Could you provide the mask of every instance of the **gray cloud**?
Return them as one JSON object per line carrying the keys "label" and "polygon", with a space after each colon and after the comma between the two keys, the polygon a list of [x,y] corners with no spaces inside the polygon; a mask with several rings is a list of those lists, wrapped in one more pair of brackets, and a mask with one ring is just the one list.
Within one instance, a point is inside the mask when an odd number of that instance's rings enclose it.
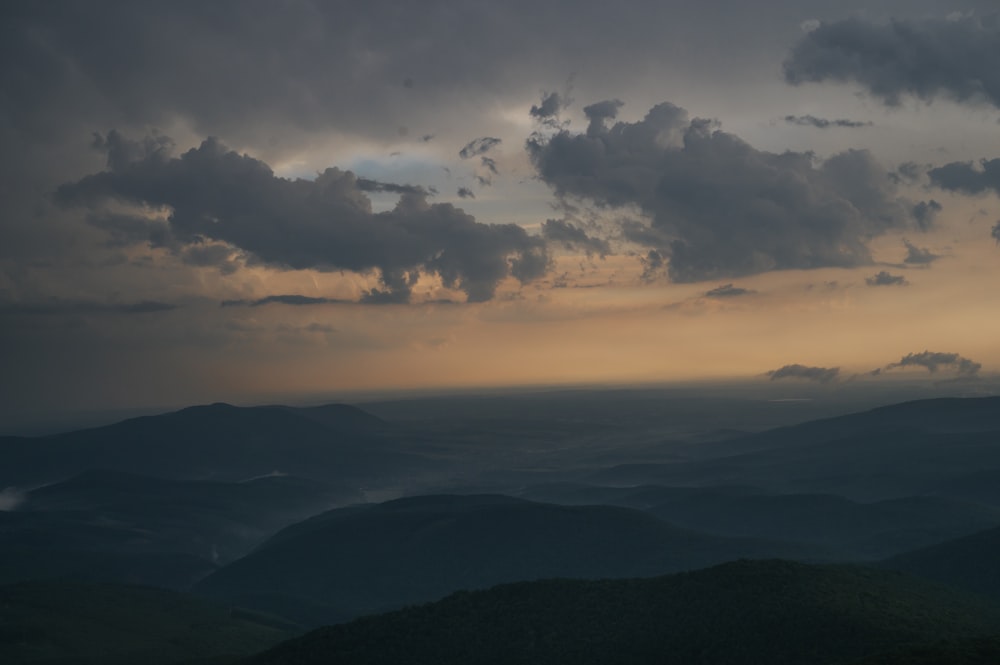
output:
{"label": "gray cloud", "polygon": [[894,275],[886,271],[881,271],[871,277],[865,279],[867,286],[902,286],[908,283],[903,275]]}
{"label": "gray cloud", "polygon": [[502,142],[501,139],[493,137],[480,137],[469,142],[458,152],[459,156],[463,159],[469,159],[476,156],[484,155]]}
{"label": "gray cloud", "polygon": [[553,118],[559,114],[564,104],[563,98],[556,92],[552,92],[544,95],[540,104],[532,106],[529,111],[530,116],[543,121]]}
{"label": "gray cloud", "polygon": [[345,300],[322,297],[314,297],[295,294],[284,294],[280,295],[272,295],[257,299],[249,300],[240,299],[236,300],[223,300],[219,306],[224,307],[244,306],[255,307],[271,304],[279,304],[295,306],[307,306],[329,304],[341,304],[351,302]]}
{"label": "gray cloud", "polygon": [[935,254],[928,249],[918,247],[908,240],[904,239],[904,244],[907,249],[907,255],[904,259],[904,263],[919,265],[924,265],[932,263],[941,257],[937,254]]}
{"label": "gray cloud", "polygon": [[471,302],[491,299],[499,282],[510,274],[524,282],[543,275],[548,263],[542,239],[530,236],[518,225],[484,225],[451,204],[429,204],[422,192],[404,191],[393,210],[376,214],[353,173],[330,167],[312,181],[277,178],[264,162],[229,150],[212,138],[176,158],[159,151],[146,149],[137,144],[129,162],[109,159],[107,170],[59,187],[55,199],[64,206],[86,205],[98,209],[111,200],[168,211],[167,223],[176,242],[192,246],[210,240],[228,243],[260,262],[282,269],[351,270],[361,272],[378,270],[385,290],[371,293],[377,299],[388,293],[404,301],[418,271],[437,274],[446,286],[463,290]]}
{"label": "gray cloud", "polygon": [[839,373],[839,367],[829,368],[809,366],[798,364],[789,364],[778,369],[767,372],[767,376],[769,376],[772,381],[784,379],[801,379],[819,382],[820,383],[827,383],[836,379]]}
{"label": "gray cloud", "polygon": [[860,128],[872,126],[872,122],[857,121],[846,119],[830,119],[822,118],[807,114],[799,116],[791,115],[787,115],[784,119],[786,123],[802,126],[809,126],[821,129],[825,129],[833,127],[840,128]]}
{"label": "gray cloud", "polygon": [[382,182],[366,178],[357,178],[356,183],[359,190],[366,192],[384,192],[400,194],[411,194],[427,196],[438,193],[433,188],[429,189],[420,186]]}
{"label": "gray cloud", "polygon": [[474,199],[475,195],[473,191],[466,187],[461,187],[457,190],[457,194],[460,198],[467,199]]}
{"label": "gray cloud", "polygon": [[906,354],[900,361],[886,365],[884,371],[902,367],[923,367],[932,373],[936,373],[942,366],[955,371],[959,376],[972,377],[977,375],[982,365],[956,353],[930,352],[925,350],[924,352]]}
{"label": "gray cloud", "polygon": [[686,111],[666,102],[655,107],[639,122],[604,125],[620,106],[617,100],[587,107],[589,122],[585,135],[562,130],[550,135],[534,134],[526,144],[539,176],[561,197],[574,197],[604,207],[637,206],[650,216],[652,226],[638,234],[634,228],[622,229],[634,240],[640,236],[669,261],[669,278],[681,283],[749,275],[773,270],[860,266],[873,263],[867,243],[873,237],[891,229],[916,228],[912,204],[897,197],[896,184],[865,150],[849,150],[817,164],[811,153],[772,153],[755,149],[736,136],[719,130],[716,123],[702,119],[689,120]]}
{"label": "gray cloud", "polygon": [[658,250],[650,249],[645,256],[640,257],[640,262],[643,268],[643,271],[640,277],[642,281],[647,282],[657,281],[660,277],[666,266],[666,262],[662,254]]}
{"label": "gray cloud", "polygon": [[736,297],[756,293],[755,291],[739,287],[736,287],[731,283],[711,289],[705,293],[706,297],[724,298],[725,297]]}
{"label": "gray cloud", "polygon": [[565,220],[549,219],[542,226],[542,234],[545,239],[552,242],[560,243],[568,249],[575,249],[582,250],[589,254],[595,254],[603,258],[612,252],[607,240],[588,235],[585,230]]}
{"label": "gray cloud", "polygon": [[937,215],[943,208],[938,202],[932,199],[928,201],[921,201],[914,205],[912,209],[912,214],[918,226],[923,230],[927,230],[931,228]]}
{"label": "gray cloud", "polygon": [[1000,220],[991,228],[991,237],[1000,245]]}
{"label": "gray cloud", "polygon": [[928,175],[932,184],[943,189],[968,194],[980,194],[990,190],[1000,193],[1000,159],[984,160],[980,161],[978,167],[971,162],[954,162],[929,170]]}
{"label": "gray cloud", "polygon": [[996,45],[1000,40],[1000,24],[997,14],[980,18],[968,16],[947,19],[895,20],[885,24],[876,24],[860,18],[821,23],[795,45],[784,65],[785,79],[792,84],[827,81],[856,82],[889,106],[898,106],[904,96],[912,96],[925,101],[944,96],[959,102],[987,103],[1000,108],[1000,71]]}

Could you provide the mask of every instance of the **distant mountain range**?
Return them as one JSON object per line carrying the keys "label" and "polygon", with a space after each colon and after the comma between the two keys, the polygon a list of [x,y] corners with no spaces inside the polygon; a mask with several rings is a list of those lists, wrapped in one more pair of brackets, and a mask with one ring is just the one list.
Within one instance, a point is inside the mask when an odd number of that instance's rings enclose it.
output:
{"label": "distant mountain range", "polygon": [[428,465],[422,458],[399,450],[390,425],[354,407],[339,405],[299,409],[281,406],[239,408],[225,404],[211,404],[155,416],[140,417],[104,427],[36,438],[0,437],[0,484],[25,487],[58,481],[89,470],[103,469],[182,479],[241,480],[278,471],[296,476],[355,483],[417,473]]}
{"label": "distant mountain range", "polygon": [[[30,617],[9,631],[0,622],[0,663],[117,662],[148,662],[139,645],[199,642],[185,654],[163,647],[164,662],[225,663],[289,636],[303,626],[352,622],[276,649],[259,662],[314,663],[318,644],[341,662],[451,662],[460,653],[466,662],[655,662],[666,653],[683,663],[799,662],[868,665],[908,661],[982,665],[997,646],[1000,586],[1000,398],[918,401],[749,435],[692,434],[675,440],[660,435],[683,427],[658,423],[648,403],[634,429],[626,416],[593,425],[585,418],[544,420],[545,404],[490,420],[488,400],[474,403],[479,417],[395,425],[351,406],[239,408],[219,403],[56,436],[0,439],[0,528],[0,604]],[[108,630],[93,625],[64,644],[58,633],[76,611],[109,617]],[[214,600],[105,586],[94,582],[130,583],[195,592]],[[246,648],[234,650],[204,636],[204,626],[219,626],[220,635],[247,635]],[[773,558],[807,562],[866,561],[876,569],[766,562]],[[217,617],[219,601],[239,627],[215,618],[184,627],[178,616]],[[358,616],[430,602],[462,590],[441,603],[354,622]],[[92,660],[104,640],[124,646],[106,660]],[[736,561],[743,562],[667,578],[633,580]],[[30,611],[25,604],[32,594],[47,600]],[[567,405],[562,416],[580,415],[582,407]],[[684,415],[676,403],[667,413],[671,419]]]}

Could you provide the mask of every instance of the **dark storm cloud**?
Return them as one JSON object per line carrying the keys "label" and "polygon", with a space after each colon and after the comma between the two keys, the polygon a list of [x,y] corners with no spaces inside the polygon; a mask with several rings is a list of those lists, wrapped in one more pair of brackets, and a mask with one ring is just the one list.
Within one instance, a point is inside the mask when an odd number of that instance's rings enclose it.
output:
{"label": "dark storm cloud", "polygon": [[466,187],[460,187],[457,191],[457,195],[461,198],[466,199],[470,199],[468,198],[474,199],[475,195],[473,191]]}
{"label": "dark storm cloud", "polygon": [[224,308],[240,306],[257,307],[272,304],[280,304],[294,306],[308,306],[330,304],[341,304],[351,302],[345,300],[320,297],[314,297],[295,294],[285,294],[283,295],[272,295],[257,299],[251,300],[237,299],[239,300],[225,300],[221,302],[220,306]]}
{"label": "dark storm cloud", "polygon": [[898,106],[905,95],[928,101],[942,95],[959,102],[987,103],[1000,107],[1000,19],[995,14],[980,18],[968,16],[948,19],[896,20],[881,25],[859,18],[822,23],[799,41],[784,64],[785,79],[792,84],[827,81],[856,82],[889,106]]}
{"label": "dark storm cloud", "polygon": [[502,142],[501,139],[493,137],[480,137],[469,142],[458,152],[459,156],[463,159],[469,159],[476,156],[484,155]]}
{"label": "dark storm cloud", "polygon": [[607,240],[588,235],[585,230],[565,220],[549,219],[542,226],[542,235],[548,241],[562,244],[565,248],[581,250],[589,254],[595,254],[603,258],[612,252]]}
{"label": "dark storm cloud", "polygon": [[432,195],[438,193],[433,189],[428,189],[418,186],[382,182],[365,178],[357,178],[357,186],[361,191],[368,192],[384,192],[400,194],[413,194],[425,196]]}
{"label": "dark storm cloud", "polygon": [[633,242],[641,239],[669,261],[669,277],[680,283],[750,275],[772,270],[859,266],[872,263],[867,241],[888,230],[915,228],[913,205],[897,197],[895,182],[866,150],[848,150],[819,163],[808,153],[772,153],[755,149],[735,135],[719,130],[716,123],[702,119],[689,120],[684,110],[666,102],[655,107],[639,122],[606,124],[620,104],[615,101],[588,107],[589,124],[585,134],[561,130],[550,135],[534,134],[526,145],[539,175],[559,196],[591,201],[600,207],[638,206],[651,218],[651,227],[637,231],[635,223],[622,230]]}
{"label": "dark storm cloud", "polygon": [[731,297],[735,297],[757,293],[755,291],[735,286],[731,283],[729,283],[710,290],[705,293],[706,297],[722,298]]}
{"label": "dark storm cloud", "polygon": [[928,249],[918,247],[904,238],[904,244],[907,250],[907,254],[904,260],[904,264],[925,265],[930,264],[941,257],[937,254],[935,254]]}
{"label": "dark storm cloud", "polygon": [[451,204],[429,204],[422,193],[404,192],[393,210],[376,214],[353,174],[330,167],[313,181],[278,178],[264,162],[229,150],[212,138],[176,158],[157,150],[137,149],[128,162],[109,161],[108,169],[57,189],[56,200],[66,206],[87,205],[98,209],[112,200],[165,211],[175,242],[195,246],[210,240],[227,243],[248,254],[252,260],[283,269],[379,271],[385,291],[406,300],[414,275],[420,271],[437,274],[446,286],[463,290],[471,302],[491,299],[499,282],[510,274],[524,282],[543,275],[548,261],[542,239],[532,237],[516,225],[484,225]]}
{"label": "dark storm cloud", "polygon": [[972,162],[953,162],[928,171],[928,175],[932,184],[943,189],[968,194],[980,194],[990,190],[1000,193],[1000,159],[983,160],[977,165]]}
{"label": "dark storm cloud", "polygon": [[927,230],[932,227],[937,214],[944,208],[938,202],[932,199],[928,201],[921,201],[914,205],[912,209],[912,214],[919,227],[923,230]]}
{"label": "dark storm cloud", "polygon": [[640,257],[640,261],[643,271],[640,277],[643,282],[652,282],[660,279],[666,265],[663,255],[659,251],[651,249],[645,256]]}
{"label": "dark storm cloud", "polygon": [[583,110],[589,122],[587,131],[588,135],[599,135],[605,128],[606,121],[616,118],[619,110],[625,105],[623,101],[616,99],[599,102],[586,106]]}
{"label": "dark storm cloud", "polygon": [[830,382],[837,378],[839,371],[839,367],[830,368],[807,366],[799,364],[789,364],[778,369],[767,372],[767,376],[769,376],[772,381],[784,379],[801,379],[825,383]]}
{"label": "dark storm cloud", "polygon": [[532,117],[542,121],[548,120],[557,116],[562,109],[564,104],[563,98],[556,91],[543,96],[542,100],[539,105],[534,105],[530,108],[529,113]]}
{"label": "dark storm cloud", "polygon": [[170,242],[170,232],[168,224],[164,221],[151,219],[136,215],[131,215],[116,213],[93,213],[87,215],[85,220],[87,224],[106,232],[108,236],[108,245],[114,247],[127,247],[145,244],[154,247],[160,247],[167,246]]}
{"label": "dark storm cloud", "polygon": [[867,286],[902,286],[908,283],[903,275],[894,275],[886,271],[881,271],[871,277],[865,279]]}
{"label": "dark storm cloud", "polygon": [[[886,371],[902,367],[925,367],[930,373],[935,373],[942,367],[950,369],[962,376],[972,377],[977,375],[982,365],[956,353],[949,353],[924,351],[924,352],[906,354],[900,361],[888,364],[883,370]],[[874,373],[879,373],[877,369]]]}
{"label": "dark storm cloud", "polygon": [[825,129],[833,127],[840,128],[860,128],[872,126],[872,122],[857,121],[846,119],[829,119],[808,115],[797,116],[793,115],[787,115],[784,119],[786,123],[801,126],[809,126],[821,129]]}

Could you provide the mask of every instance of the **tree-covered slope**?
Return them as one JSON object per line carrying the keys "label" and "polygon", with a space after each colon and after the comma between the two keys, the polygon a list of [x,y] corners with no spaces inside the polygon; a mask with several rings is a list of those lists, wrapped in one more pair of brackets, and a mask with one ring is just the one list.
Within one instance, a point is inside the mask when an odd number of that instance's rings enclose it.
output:
{"label": "tree-covered slope", "polygon": [[954,591],[898,573],[850,566],[813,566],[780,561],[739,561],[700,571],[646,579],[588,581],[554,580],[519,583],[476,592],[461,592],[431,604],[319,629],[244,662],[255,665],[377,665],[406,662],[410,665],[537,664],[607,665],[611,664],[788,665],[841,663],[912,643],[988,635],[1000,630],[1000,610]]}
{"label": "tree-covered slope", "polygon": [[170,664],[210,658],[251,654],[294,635],[294,627],[282,621],[216,604],[188,595],[152,588],[53,581],[0,586],[0,661],[6,665],[95,665]]}

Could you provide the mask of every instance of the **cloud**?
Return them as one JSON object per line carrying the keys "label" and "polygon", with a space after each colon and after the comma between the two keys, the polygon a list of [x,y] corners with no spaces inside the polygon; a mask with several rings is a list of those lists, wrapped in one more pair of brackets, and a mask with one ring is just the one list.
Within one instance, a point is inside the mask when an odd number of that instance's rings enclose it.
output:
{"label": "cloud", "polygon": [[457,190],[457,194],[460,198],[467,199],[474,199],[475,195],[473,191],[466,187],[461,187]]}
{"label": "cloud", "polygon": [[734,297],[756,293],[755,291],[739,287],[735,287],[732,283],[722,285],[710,290],[705,293],[705,297],[717,297],[715,298]]}
{"label": "cloud", "polygon": [[789,364],[778,369],[767,372],[767,376],[769,376],[772,381],[784,379],[800,379],[814,381],[821,383],[827,383],[836,379],[840,371],[839,367],[830,368],[807,366],[799,364]]}
{"label": "cloud", "polygon": [[384,192],[402,194],[428,195],[437,193],[435,190],[412,185],[403,185],[392,183],[387,183],[365,178],[357,178],[356,182],[359,190],[366,192]]}
{"label": "cloud", "polygon": [[557,116],[563,107],[564,103],[563,97],[556,92],[552,92],[543,96],[542,101],[537,105],[533,105],[528,112],[531,116],[539,120],[544,121],[551,119]]}
{"label": "cloud", "polygon": [[975,195],[991,190],[1000,193],[1000,159],[984,160],[977,165],[971,162],[952,162],[928,171],[928,175],[932,184],[946,190]]}
{"label": "cloud", "polygon": [[942,366],[954,371],[959,375],[965,377],[976,377],[982,365],[956,353],[929,352],[925,350],[924,352],[907,354],[900,361],[886,365],[884,371],[902,367],[922,367],[935,374]]}
{"label": "cloud", "polygon": [[918,247],[908,240],[904,239],[904,244],[907,249],[907,255],[904,259],[904,263],[918,265],[927,265],[942,257],[937,254],[935,254],[928,249]]}
{"label": "cloud", "polygon": [[844,128],[860,128],[872,126],[872,122],[857,121],[846,119],[835,119],[831,120],[810,115],[794,116],[796,115],[787,115],[784,119],[786,123],[802,126],[809,126],[821,129],[826,129],[831,127]]}
{"label": "cloud", "polygon": [[[100,211],[111,203],[124,203],[164,211],[173,242],[181,246],[201,245],[208,241],[227,243],[256,261],[279,269],[350,270],[362,273],[378,270],[383,287],[371,297],[409,299],[409,289],[420,272],[438,275],[446,287],[464,290],[469,301],[489,301],[501,281],[511,275],[524,283],[545,274],[549,262],[543,241],[518,226],[483,224],[451,204],[429,204],[422,192],[405,188],[393,210],[375,213],[355,174],[330,167],[311,180],[279,178],[264,162],[230,150],[213,138],[177,157],[131,142],[127,159],[110,158],[106,170],[58,187],[55,198],[62,206],[89,206]],[[114,132],[107,137],[109,145],[127,141]]]}
{"label": "cloud", "polygon": [[484,155],[502,142],[501,139],[493,137],[481,137],[471,141],[462,148],[459,152],[460,159],[469,159],[476,156]]}
{"label": "cloud", "polygon": [[772,153],[755,149],[735,135],[721,131],[713,121],[689,118],[685,110],[666,102],[653,107],[641,121],[607,124],[621,106],[618,99],[586,107],[589,123],[585,134],[563,129],[550,135],[534,134],[526,144],[539,177],[561,197],[571,197],[603,207],[639,207],[651,220],[645,229],[621,226],[626,237],[669,258],[669,277],[678,283],[740,277],[774,270],[871,265],[868,240],[888,230],[918,228],[912,204],[897,196],[895,182],[866,150],[848,150],[819,163],[811,153]]}
{"label": "cloud", "polygon": [[865,279],[867,286],[901,286],[909,284],[903,275],[894,275],[886,271],[881,271],[871,277]]}
{"label": "cloud", "polygon": [[1000,245],[1000,220],[991,228],[991,237]]}
{"label": "cloud", "polygon": [[608,240],[590,236],[581,228],[565,220],[549,219],[542,224],[542,234],[545,239],[551,242],[561,243],[565,248],[582,250],[588,254],[595,254],[603,258],[612,252]]}
{"label": "cloud", "polygon": [[236,300],[223,300],[220,306],[223,307],[244,306],[255,307],[271,304],[281,304],[295,306],[307,306],[329,304],[339,304],[351,302],[346,300],[321,297],[314,297],[295,294],[285,294],[281,295],[272,295],[257,299],[249,300],[240,299]]}
{"label": "cloud", "polygon": [[1000,70],[996,45],[1000,40],[1000,23],[996,14],[980,18],[969,16],[945,19],[899,20],[878,24],[857,17],[823,23],[801,37],[784,64],[785,80],[791,84],[829,81],[844,82],[853,81],[890,106],[898,106],[906,95],[929,102],[940,95],[958,102],[985,103],[1000,108]]}
{"label": "cloud", "polygon": [[923,230],[927,230],[931,228],[937,215],[943,208],[938,202],[932,199],[928,201],[921,201],[914,205],[912,209],[912,214],[919,228]]}

